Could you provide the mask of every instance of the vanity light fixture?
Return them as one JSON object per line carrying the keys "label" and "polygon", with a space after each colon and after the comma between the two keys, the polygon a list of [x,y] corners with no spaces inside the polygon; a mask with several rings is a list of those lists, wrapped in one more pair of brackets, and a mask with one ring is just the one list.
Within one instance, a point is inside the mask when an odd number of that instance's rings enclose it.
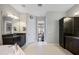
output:
{"label": "vanity light fixture", "polygon": [[11,14],[7,14],[9,15],[7,16],[15,19],[20,19],[18,17]]}
{"label": "vanity light fixture", "polygon": [[27,6],[24,4],[20,6],[25,7]]}

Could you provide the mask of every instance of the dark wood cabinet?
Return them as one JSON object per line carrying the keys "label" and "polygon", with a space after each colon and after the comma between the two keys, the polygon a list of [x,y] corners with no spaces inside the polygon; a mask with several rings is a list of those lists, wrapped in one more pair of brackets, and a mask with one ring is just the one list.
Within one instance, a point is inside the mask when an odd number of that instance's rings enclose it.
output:
{"label": "dark wood cabinet", "polygon": [[64,18],[60,19],[59,22],[59,42],[60,46],[61,46],[66,49],[73,53],[74,54],[79,55],[79,17],[69,17],[71,18],[66,21],[65,17],[66,18],[65,16]]}
{"label": "dark wood cabinet", "polygon": [[3,37],[3,44],[6,45],[12,45],[16,43],[17,43],[17,39],[20,39],[19,36],[12,37],[8,36],[7,37]]}
{"label": "dark wood cabinet", "polygon": [[26,34],[24,33],[17,33],[15,34],[10,34],[2,35],[3,43],[3,45],[14,45],[16,42],[21,48],[26,42]]}
{"label": "dark wood cabinet", "polygon": [[66,42],[65,41],[66,47],[66,49],[73,53],[73,54],[78,55],[79,55],[79,37],[69,36],[65,36]]}
{"label": "dark wood cabinet", "polygon": [[65,47],[64,41],[65,43],[64,38],[64,22],[63,18],[59,20],[59,43],[64,49]]}

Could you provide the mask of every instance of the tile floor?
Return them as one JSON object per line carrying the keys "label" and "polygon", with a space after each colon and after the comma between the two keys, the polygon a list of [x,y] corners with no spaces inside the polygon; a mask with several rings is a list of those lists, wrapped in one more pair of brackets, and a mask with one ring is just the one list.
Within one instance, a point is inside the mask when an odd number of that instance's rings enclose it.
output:
{"label": "tile floor", "polygon": [[47,43],[43,42],[45,43],[40,42],[38,43],[33,43],[27,46],[24,50],[25,54],[28,55],[72,55],[72,53],[71,53],[65,49],[64,49],[57,44]]}

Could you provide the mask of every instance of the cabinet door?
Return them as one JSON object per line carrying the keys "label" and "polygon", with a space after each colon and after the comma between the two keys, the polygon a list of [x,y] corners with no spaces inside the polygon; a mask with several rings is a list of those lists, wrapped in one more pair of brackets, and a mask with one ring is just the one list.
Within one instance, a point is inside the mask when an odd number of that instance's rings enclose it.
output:
{"label": "cabinet door", "polygon": [[74,34],[78,36],[79,34],[79,17],[74,17]]}
{"label": "cabinet door", "polygon": [[70,36],[74,34],[74,18],[72,17],[68,17],[70,18],[65,18],[64,21],[64,33],[67,37],[69,34]]}
{"label": "cabinet door", "polygon": [[63,48],[64,46],[64,36],[63,32],[64,34],[63,29],[63,17],[60,21],[59,19],[59,43]]}
{"label": "cabinet door", "polygon": [[70,43],[69,46],[70,49],[73,54],[75,54],[79,55],[79,39],[76,39],[72,38]]}
{"label": "cabinet door", "polygon": [[65,44],[66,44],[65,48],[74,54],[79,55],[79,39],[72,37],[66,36],[65,41],[66,39]]}
{"label": "cabinet door", "polygon": [[3,39],[3,44],[6,45],[13,45],[15,43],[13,37],[9,38],[11,37],[6,37],[4,38]]}

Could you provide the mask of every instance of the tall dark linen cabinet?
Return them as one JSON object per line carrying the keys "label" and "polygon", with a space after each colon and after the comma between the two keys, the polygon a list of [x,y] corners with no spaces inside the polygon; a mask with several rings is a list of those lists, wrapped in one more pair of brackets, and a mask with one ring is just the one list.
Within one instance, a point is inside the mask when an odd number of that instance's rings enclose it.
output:
{"label": "tall dark linen cabinet", "polygon": [[59,41],[60,47],[61,45],[64,49],[65,48],[65,44],[64,37],[64,20],[63,19],[65,18],[63,18],[59,20]]}
{"label": "tall dark linen cabinet", "polygon": [[78,55],[79,55],[79,17],[72,17],[66,18],[68,17],[63,17],[63,18],[59,20],[59,42],[60,46],[68,50],[72,53]]}

